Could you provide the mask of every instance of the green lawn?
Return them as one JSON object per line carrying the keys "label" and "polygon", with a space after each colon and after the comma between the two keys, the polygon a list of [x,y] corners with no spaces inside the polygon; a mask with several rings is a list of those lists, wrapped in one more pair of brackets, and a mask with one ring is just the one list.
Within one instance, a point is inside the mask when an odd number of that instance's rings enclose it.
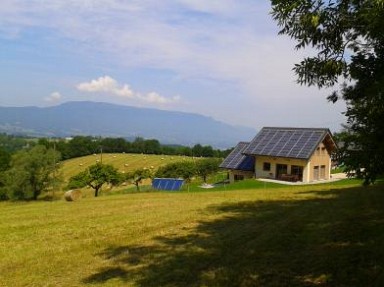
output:
{"label": "green lawn", "polygon": [[384,185],[380,184],[370,187],[362,187],[355,181],[345,181],[324,185],[279,187],[262,185],[249,189],[245,189],[199,192],[150,192],[86,198],[75,202],[56,201],[50,202],[0,203],[0,286],[384,286]]}

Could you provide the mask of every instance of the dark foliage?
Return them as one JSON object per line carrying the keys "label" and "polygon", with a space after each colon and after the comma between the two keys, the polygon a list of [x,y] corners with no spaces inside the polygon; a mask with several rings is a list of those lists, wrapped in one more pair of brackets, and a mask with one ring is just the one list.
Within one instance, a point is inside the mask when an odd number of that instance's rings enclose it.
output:
{"label": "dark foliage", "polygon": [[140,137],[131,142],[128,141],[123,138],[102,138],[86,136],[77,136],[70,140],[60,139],[49,140],[45,138],[39,139],[39,144],[52,148],[53,148],[54,144],[56,149],[61,152],[63,159],[68,159],[102,152],[111,153],[136,153],[153,154],[176,155],[180,155],[204,157],[224,157],[229,154],[230,150],[217,150],[208,145],[204,146],[197,144],[192,147],[181,146],[177,145],[162,145],[157,139],[144,139]]}
{"label": "dark foliage", "polygon": [[12,155],[11,161],[9,163],[9,167],[2,174],[0,190],[0,197],[3,199],[8,199],[27,200],[31,199],[36,200],[42,193],[47,191],[55,185],[59,179],[57,171],[58,171],[59,165],[57,164],[60,159],[60,153],[52,149],[48,149],[44,146],[38,145],[31,148],[33,149],[19,151]]}

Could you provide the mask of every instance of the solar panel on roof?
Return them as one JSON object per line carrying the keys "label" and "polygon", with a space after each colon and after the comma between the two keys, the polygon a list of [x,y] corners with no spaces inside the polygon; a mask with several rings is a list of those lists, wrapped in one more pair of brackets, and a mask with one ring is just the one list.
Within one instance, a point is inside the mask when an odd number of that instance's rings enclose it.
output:
{"label": "solar panel on roof", "polygon": [[328,129],[312,129],[276,128],[263,128],[250,143],[247,148],[244,149],[244,153],[251,155],[264,155],[285,157],[298,158],[309,158],[314,149],[328,132]]}
{"label": "solar panel on roof", "polygon": [[222,168],[240,170],[253,171],[254,169],[254,157],[245,155],[244,156],[243,152],[246,147],[247,149],[248,143],[244,142],[240,142],[234,149],[224,160],[220,165],[219,167]]}

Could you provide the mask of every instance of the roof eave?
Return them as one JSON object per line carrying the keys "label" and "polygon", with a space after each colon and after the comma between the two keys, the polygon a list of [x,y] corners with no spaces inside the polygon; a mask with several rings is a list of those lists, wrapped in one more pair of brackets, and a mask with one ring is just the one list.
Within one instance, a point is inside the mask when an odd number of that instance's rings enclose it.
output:
{"label": "roof eave", "polygon": [[256,156],[254,157],[261,156],[268,157],[279,158],[296,159],[308,160],[311,158],[309,157],[290,157],[274,155],[262,154],[246,154],[249,156]]}

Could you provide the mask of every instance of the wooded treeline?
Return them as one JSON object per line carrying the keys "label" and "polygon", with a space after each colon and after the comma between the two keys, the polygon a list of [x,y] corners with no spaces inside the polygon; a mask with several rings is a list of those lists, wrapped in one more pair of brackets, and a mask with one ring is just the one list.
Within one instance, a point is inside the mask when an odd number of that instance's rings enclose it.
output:
{"label": "wooded treeline", "polygon": [[218,150],[209,145],[196,144],[191,147],[175,145],[162,145],[157,139],[144,139],[139,137],[131,142],[123,138],[102,138],[87,136],[76,136],[70,140],[60,139],[47,139],[45,138],[39,139],[38,144],[48,147],[53,147],[61,153],[63,160],[98,153],[134,153],[153,154],[176,155],[180,155],[202,157],[217,157],[222,158],[229,154],[230,150]]}
{"label": "wooded treeline", "polygon": [[223,158],[227,156],[232,149],[223,150],[215,149],[209,145],[196,144],[192,146],[172,145],[164,145],[155,139],[146,139],[139,137],[132,141],[129,141],[123,138],[108,138],[85,136],[76,136],[70,139],[54,138],[55,139],[43,138],[35,139],[26,137],[4,134],[0,134],[0,150],[4,153],[11,154],[19,150],[29,148],[38,145],[43,145],[47,148],[53,148],[59,151],[63,160],[102,152],[107,153],[134,153],[153,154],[176,155],[180,155],[202,157],[212,157]]}

